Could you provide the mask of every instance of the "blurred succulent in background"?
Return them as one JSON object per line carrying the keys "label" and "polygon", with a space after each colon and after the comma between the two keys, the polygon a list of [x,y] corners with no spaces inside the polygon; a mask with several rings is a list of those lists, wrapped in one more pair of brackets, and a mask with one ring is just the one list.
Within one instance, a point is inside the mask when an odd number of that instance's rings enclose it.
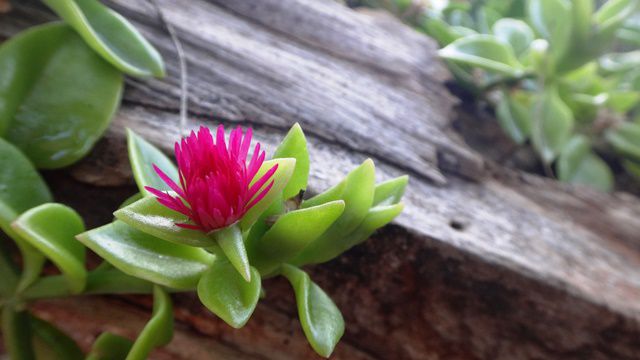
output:
{"label": "blurred succulent in background", "polygon": [[555,166],[555,173],[560,180],[588,185],[605,191],[613,188],[613,171],[601,155],[622,165],[631,175],[640,178],[640,34],[640,0],[611,0],[607,2],[587,0],[399,1],[385,1],[365,1],[368,5],[383,6],[435,39],[442,48],[440,53],[460,86],[493,105],[500,125],[516,144],[531,143],[545,167]]}

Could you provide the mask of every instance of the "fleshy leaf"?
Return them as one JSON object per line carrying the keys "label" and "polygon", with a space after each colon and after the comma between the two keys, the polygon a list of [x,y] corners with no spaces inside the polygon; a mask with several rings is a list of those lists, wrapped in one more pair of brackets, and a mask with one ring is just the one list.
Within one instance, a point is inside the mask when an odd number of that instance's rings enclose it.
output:
{"label": "fleshy leaf", "polygon": [[569,42],[571,34],[572,24],[571,3],[566,0],[528,0],[528,17],[530,22],[536,31],[545,39],[549,42],[551,50],[556,59],[563,55],[569,47]]}
{"label": "fleshy leaf", "polygon": [[545,163],[551,163],[569,140],[573,127],[574,121],[572,112],[560,98],[557,91],[554,87],[549,86],[539,97],[534,105],[533,114],[532,140],[535,148]]}
{"label": "fleshy leaf", "polygon": [[154,300],[152,317],[146,325],[134,343],[125,360],[143,360],[147,359],[151,351],[156,347],[164,345],[170,342],[173,336],[173,327],[174,323],[172,302],[169,296],[161,287],[156,285],[154,288]]}
{"label": "fleshy leaf", "polygon": [[282,198],[282,193],[289,181],[296,167],[296,159],[292,158],[280,158],[269,160],[264,162],[251,183],[250,186],[261,177],[277,163],[278,167],[272,178],[274,182],[273,186],[264,198],[261,200],[248,211],[240,221],[240,228],[244,231],[250,228],[255,222],[272,204],[276,200]]}
{"label": "fleshy leaf", "polygon": [[309,155],[307,147],[307,141],[299,124],[295,123],[292,127],[274,153],[272,158],[294,158],[296,161],[292,176],[283,190],[283,198],[288,199],[297,195],[302,190],[306,190],[310,165],[309,162]]}
{"label": "fleshy leaf", "polygon": [[200,277],[214,261],[215,257],[204,250],[198,248],[170,243],[159,239],[135,229],[120,221],[115,222],[87,232],[77,236],[80,241],[100,256],[125,273],[158,284],[177,289],[194,289]]}
{"label": "fleshy leaf", "polygon": [[529,108],[520,103],[516,98],[505,92],[499,101],[496,107],[496,116],[502,128],[509,136],[512,140],[518,144],[524,143],[528,138],[531,131],[532,121]]}
{"label": "fleshy leaf", "polygon": [[529,47],[535,36],[532,29],[523,21],[510,18],[504,18],[497,21],[493,26],[492,31],[495,36],[502,41],[511,45],[516,55],[519,55],[525,52]]}
{"label": "fleshy leaf", "polygon": [[116,218],[139,230],[154,236],[160,239],[174,243],[200,247],[208,247],[216,244],[215,240],[198,230],[187,229],[176,225],[176,223],[184,223],[189,220],[183,215],[160,204],[155,197],[145,197],[115,212],[114,214]]}
{"label": "fleshy leaf", "polygon": [[53,359],[76,360],[80,360],[84,359],[84,354],[74,340],[64,333],[54,325],[48,322],[33,316],[29,316],[30,324],[34,336],[33,341],[36,352],[36,358],[40,360]]}
{"label": "fleshy leaf", "polygon": [[310,280],[309,276],[305,272],[298,268],[290,265],[284,265],[282,273],[290,282],[295,292],[299,316],[304,333],[312,347],[319,355],[328,358],[333,351],[336,345],[344,333],[345,327],[342,315],[336,305],[322,289]]}
{"label": "fleshy leaf", "polygon": [[299,264],[318,263],[327,261],[335,256],[335,250],[340,246],[336,243],[342,236],[351,232],[362,222],[373,203],[375,188],[375,170],[373,161],[369,159],[360,166],[354,170],[346,177],[343,191],[339,198],[345,202],[345,208],[342,214],[325,233],[301,252],[291,263]]}
{"label": "fleshy leaf", "polygon": [[79,293],[85,288],[87,273],[84,265],[85,259],[85,247],[74,238],[85,230],[81,217],[72,209],[61,204],[49,203],[30,209],[19,217],[12,225],[18,235],[54,262],[67,279],[68,285],[72,293]]}
{"label": "fleshy leaf", "polygon": [[15,233],[10,225],[21,213],[33,207],[52,201],[52,197],[46,184],[30,162],[17,148],[0,138],[0,178],[0,228],[15,241],[22,255],[23,265],[22,279],[18,286],[18,290],[23,290],[38,277],[44,263],[45,257]]}
{"label": "fleshy leaf", "polygon": [[87,356],[86,360],[120,360],[125,359],[130,350],[133,345],[132,341],[124,337],[107,332],[100,335],[96,340],[93,345],[90,352]]}
{"label": "fleshy leaf", "polygon": [[578,184],[587,185],[602,191],[610,191],[613,185],[613,175],[606,163],[591,151],[591,145],[586,137],[582,135],[575,135],[567,144],[560,155],[557,164],[557,168],[558,178],[562,181]]}
{"label": "fleshy leaf", "polygon": [[87,154],[106,129],[119,105],[123,84],[123,75],[93,52],[70,27],[64,24],[53,23],[30,28],[0,45],[0,71],[2,78],[0,85],[0,97],[4,100],[0,110],[0,136],[6,131],[5,138],[23,151],[38,168],[58,168],[72,164]]}
{"label": "fleshy leaf", "polygon": [[610,33],[614,31],[631,15],[635,13],[640,5],[640,1],[636,0],[609,0],[604,3],[600,9],[595,14],[594,18],[597,25],[599,25],[599,32],[604,33]]}
{"label": "fleshy leaf", "polygon": [[272,272],[282,263],[292,258],[320,236],[338,219],[344,210],[345,205],[344,201],[338,200],[313,207],[291,211],[281,216],[256,244],[251,257],[251,263],[263,274],[268,274]]}
{"label": "fleshy leaf", "polygon": [[128,150],[129,158],[135,181],[141,193],[146,196],[150,193],[144,188],[148,186],[161,191],[172,191],[170,187],[161,179],[153,169],[153,165],[155,165],[174,181],[179,184],[179,177],[178,170],[172,161],[161,151],[153,145],[127,128]]}
{"label": "fleshy leaf", "polygon": [[164,65],[160,54],[124,17],[95,0],[42,0],[79,33],[89,46],[115,67],[130,75],[146,77],[151,76],[162,77],[165,73]]}
{"label": "fleshy leaf", "polygon": [[455,41],[439,51],[439,55],[445,59],[495,72],[501,74],[511,76],[518,76],[522,74],[522,66],[515,57],[514,51],[509,44],[504,43],[494,36],[483,34],[465,36]]}
{"label": "fleshy leaf", "polygon": [[622,154],[630,157],[637,161],[640,161],[640,124],[625,122],[618,126],[607,131],[605,137],[608,142],[613,146],[615,150]]}
{"label": "fleshy leaf", "polygon": [[388,180],[379,184],[375,185],[374,196],[372,206],[385,205],[390,205],[398,203],[401,199],[404,193],[410,177],[406,175],[392,179]]}
{"label": "fleshy leaf", "polygon": [[244,239],[241,231],[238,225],[235,224],[228,227],[214,231],[209,235],[216,240],[222,252],[227,259],[244,279],[249,283],[251,280],[251,269],[248,257],[244,243]]}
{"label": "fleshy leaf", "polygon": [[232,266],[227,259],[218,258],[209,269],[201,278],[197,288],[198,296],[202,304],[232,327],[237,328],[243,327],[249,319],[256,307],[261,291],[261,279],[260,274],[255,268],[251,267],[251,281],[247,282]]}
{"label": "fleshy leaf", "polygon": [[396,204],[388,205],[381,205],[371,208],[362,222],[356,229],[346,236],[340,241],[341,247],[336,251],[335,256],[336,256],[356,245],[363,242],[373,235],[376,230],[388,224],[403,211],[404,206],[401,202]]}

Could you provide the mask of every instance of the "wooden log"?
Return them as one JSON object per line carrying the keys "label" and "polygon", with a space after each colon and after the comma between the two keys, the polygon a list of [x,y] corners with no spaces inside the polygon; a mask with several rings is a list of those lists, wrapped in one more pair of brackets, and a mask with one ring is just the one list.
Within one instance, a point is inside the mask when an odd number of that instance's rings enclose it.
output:
{"label": "wooden log", "polygon": [[[448,78],[431,41],[387,16],[357,13],[329,0],[191,0],[157,0],[183,41],[190,70],[190,128],[203,124],[252,125],[259,140],[272,150],[293,122],[301,122],[309,139],[312,161],[311,193],[324,189],[367,157],[374,158],[380,180],[406,173],[411,175],[404,213],[390,226],[380,231],[371,240],[334,261],[308,269],[314,279],[331,294],[346,317],[347,331],[334,358],[355,359],[609,359],[640,359],[640,201],[628,194],[604,194],[503,168],[488,161],[462,143],[451,127],[455,100],[442,84]],[[106,2],[129,19],[157,46],[166,59],[170,76],[162,80],[129,80],[121,109],[107,135],[90,157],[69,170],[47,174],[59,200],[79,208],[91,226],[110,221],[110,213],[132,189],[125,148],[123,130],[128,126],[168,151],[180,132],[178,121],[179,80],[175,51],[153,7],[146,1],[115,0]],[[159,359],[254,358],[283,359],[315,358],[298,325],[291,291],[283,280],[269,280],[266,285],[268,296],[245,328],[234,331],[208,313],[192,295],[175,295],[179,330],[176,340],[153,355]],[[86,347],[104,328],[132,336],[146,317],[149,301],[143,297],[104,297],[100,298],[46,301],[34,304],[34,310],[70,331]],[[11,14],[0,16],[0,36],[10,36],[31,25],[54,18],[33,0],[18,4]]]}

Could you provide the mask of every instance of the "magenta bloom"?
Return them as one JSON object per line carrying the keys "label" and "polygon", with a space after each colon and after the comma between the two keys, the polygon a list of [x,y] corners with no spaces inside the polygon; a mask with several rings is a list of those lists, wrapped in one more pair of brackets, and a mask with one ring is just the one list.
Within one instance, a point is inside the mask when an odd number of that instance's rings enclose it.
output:
{"label": "magenta bloom", "polygon": [[179,186],[154,164],[154,169],[161,178],[178,196],[174,196],[150,187],[144,187],[156,197],[159,203],[186,216],[191,223],[176,223],[180,227],[202,231],[206,233],[231,225],[241,219],[246,212],[263,199],[274,184],[273,176],[278,167],[275,165],[254,183],[250,185],[264,161],[266,152],[260,150],[260,144],[256,143],[251,160],[247,164],[247,158],[253,131],[249,128],[244,135],[240,127],[233,130],[229,137],[229,144],[225,143],[224,127],[220,125],[217,129],[215,141],[209,129],[201,126],[197,133],[192,131],[190,135],[175,144],[175,155],[178,165],[180,181]]}

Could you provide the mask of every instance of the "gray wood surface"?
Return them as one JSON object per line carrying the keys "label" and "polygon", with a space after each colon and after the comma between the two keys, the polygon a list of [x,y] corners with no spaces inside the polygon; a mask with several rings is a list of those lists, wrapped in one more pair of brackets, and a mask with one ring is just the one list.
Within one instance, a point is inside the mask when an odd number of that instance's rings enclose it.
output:
{"label": "gray wood surface", "polygon": [[[357,13],[329,0],[157,0],[181,37],[188,58],[190,83],[190,125],[253,125],[258,139],[272,149],[295,121],[301,123],[309,139],[312,159],[311,193],[327,188],[368,156],[375,159],[379,180],[406,173],[411,176],[403,215],[360,247],[331,262],[310,269],[313,278],[331,294],[346,316],[347,332],[334,357],[348,359],[640,359],[640,201],[627,194],[604,194],[509,170],[487,161],[461,142],[451,127],[455,100],[442,84],[448,79],[445,67],[435,56],[435,43],[387,16]],[[124,128],[128,126],[168,151],[178,136],[179,79],[175,51],[152,5],[142,0],[106,2],[133,21],[163,54],[170,74],[164,80],[129,80],[122,107],[107,135],[88,159],[67,171],[48,174],[59,199],[93,214],[92,224],[109,221],[109,211],[132,189],[123,137]],[[291,359],[314,357],[297,323],[292,294],[284,281],[274,280],[267,283],[268,297],[244,330],[233,330],[214,318],[190,296],[175,296],[180,322],[178,340],[156,354],[158,359],[254,358]],[[139,309],[149,305],[145,298],[131,297],[44,302],[35,306],[40,314],[59,320],[85,344],[106,327],[131,335],[146,315]],[[0,16],[0,36],[9,36],[29,26],[54,18],[34,1],[26,1],[9,14]]]}

